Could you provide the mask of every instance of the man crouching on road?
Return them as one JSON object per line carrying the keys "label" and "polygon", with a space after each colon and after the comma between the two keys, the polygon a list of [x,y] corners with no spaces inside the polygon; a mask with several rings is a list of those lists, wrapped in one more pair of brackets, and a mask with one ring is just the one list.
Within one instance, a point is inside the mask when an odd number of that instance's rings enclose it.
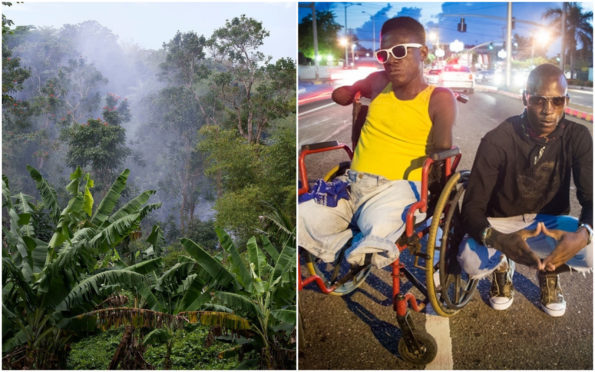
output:
{"label": "man crouching on road", "polygon": [[[520,115],[509,118],[484,136],[477,151],[463,204],[463,223],[469,235],[460,245],[458,260],[465,271],[475,280],[491,275],[490,305],[497,310],[506,310],[513,302],[513,289],[512,278],[516,262],[536,269],[541,293],[541,307],[549,316],[558,317],[564,315],[566,308],[558,274],[567,271],[590,272],[592,265],[592,226],[593,222],[592,173],[592,138],[587,128],[564,118],[564,109],[568,102],[567,83],[562,71],[554,65],[546,64],[536,67],[530,74],[522,99],[526,110]],[[569,199],[571,175],[576,186],[577,197],[582,208],[579,220],[567,215],[570,211]]]}

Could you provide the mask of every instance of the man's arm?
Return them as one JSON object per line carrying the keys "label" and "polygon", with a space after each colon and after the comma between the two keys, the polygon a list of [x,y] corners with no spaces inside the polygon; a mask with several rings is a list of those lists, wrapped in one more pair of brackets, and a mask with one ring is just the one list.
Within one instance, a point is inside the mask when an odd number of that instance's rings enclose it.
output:
{"label": "man's arm", "polygon": [[354,97],[357,92],[360,92],[362,96],[372,99],[374,97],[385,87],[388,82],[388,79],[385,71],[378,71],[369,75],[364,79],[358,81],[350,86],[343,86],[336,89],[332,92],[332,99],[337,103],[344,106],[349,105],[353,102]]}
{"label": "man's arm", "polygon": [[573,161],[572,168],[574,182],[577,190],[576,192],[577,198],[582,208],[579,220],[579,224],[584,223],[593,226],[593,141],[589,132],[586,128],[580,127],[578,134],[574,137],[575,141],[573,145]]}
{"label": "man's arm", "polygon": [[545,230],[544,233],[558,241],[557,245],[553,252],[543,261],[546,270],[552,271],[572,258],[582,249],[587,245],[590,240],[590,233],[587,228],[581,227],[581,223],[593,227],[593,210],[592,187],[593,176],[592,165],[593,154],[592,139],[589,132],[583,127],[578,127],[572,138],[572,166],[573,178],[577,191],[577,197],[582,208],[579,220],[579,227],[576,232],[570,232],[559,230]]}
{"label": "man's arm", "polygon": [[490,226],[487,217],[487,212],[488,204],[491,199],[494,188],[498,182],[500,163],[504,161],[504,155],[501,150],[492,144],[484,137],[481,141],[476,153],[470,176],[466,190],[462,207],[462,213],[463,223],[468,234],[478,242],[482,242],[484,229]]}
{"label": "man's arm", "polygon": [[432,93],[430,100],[428,111],[432,122],[432,127],[430,135],[429,152],[434,152],[451,149],[452,145],[452,132],[457,114],[456,100],[450,89],[441,87],[436,87]]}

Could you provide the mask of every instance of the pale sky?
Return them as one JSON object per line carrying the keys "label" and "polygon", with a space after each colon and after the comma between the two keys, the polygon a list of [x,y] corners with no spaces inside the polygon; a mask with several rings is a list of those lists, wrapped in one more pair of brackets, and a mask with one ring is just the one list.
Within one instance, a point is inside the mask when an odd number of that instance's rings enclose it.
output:
{"label": "pale sky", "polygon": [[275,60],[282,57],[290,57],[296,60],[297,52],[296,36],[297,18],[297,2],[286,2],[178,2],[172,3],[146,1],[140,2],[45,2],[25,1],[24,5],[14,2],[11,7],[2,6],[2,12],[18,26],[25,25],[60,27],[65,24],[75,24],[89,20],[95,20],[118,36],[120,42],[138,45],[143,48],[152,49],[160,49],[163,43],[171,40],[178,30],[182,32],[194,31],[198,34],[209,37],[215,29],[223,27],[226,20],[244,14],[261,22],[270,33],[261,50],[264,54],[272,56]]}

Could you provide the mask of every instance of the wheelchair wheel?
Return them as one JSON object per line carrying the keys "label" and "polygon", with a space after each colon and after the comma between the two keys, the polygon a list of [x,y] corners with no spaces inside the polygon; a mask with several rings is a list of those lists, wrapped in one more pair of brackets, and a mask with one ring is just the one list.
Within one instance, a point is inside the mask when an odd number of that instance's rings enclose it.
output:
{"label": "wheelchair wheel", "polygon": [[[442,316],[452,316],[469,302],[479,281],[470,279],[467,274],[462,271],[456,259],[459,244],[464,234],[461,224],[461,205],[469,172],[457,172],[451,176],[441,193],[435,208],[428,237],[427,247],[426,274],[426,281],[429,299],[436,313]],[[435,276],[438,272],[439,282],[435,283]]]}
{"label": "wheelchair wheel", "polygon": [[433,337],[426,332],[418,331],[413,331],[413,335],[420,346],[421,350],[414,352],[415,351],[410,351],[404,337],[401,337],[398,343],[398,351],[401,357],[407,362],[418,365],[424,365],[433,361],[437,354],[437,346]]}
{"label": "wheelchair wheel", "polygon": [[317,275],[323,279],[327,288],[336,285],[335,290],[329,294],[340,296],[346,295],[359,287],[366,279],[372,269],[372,265],[354,268],[344,259],[342,253],[335,263],[326,263],[306,251],[305,260],[307,269],[311,275]]}

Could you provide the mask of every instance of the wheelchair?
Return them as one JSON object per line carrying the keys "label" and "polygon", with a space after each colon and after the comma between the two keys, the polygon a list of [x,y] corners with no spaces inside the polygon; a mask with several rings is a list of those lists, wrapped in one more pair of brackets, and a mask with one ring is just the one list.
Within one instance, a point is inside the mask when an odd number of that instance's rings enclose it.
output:
{"label": "wheelchair", "polygon": [[[432,154],[426,158],[423,165],[420,198],[409,210],[406,216],[406,230],[395,244],[400,252],[408,250],[414,259],[412,265],[426,275],[416,275],[397,258],[392,264],[392,302],[403,337],[398,341],[398,352],[404,360],[413,364],[422,365],[430,363],[437,355],[437,345],[432,336],[414,327],[409,315],[409,308],[417,312],[423,311],[429,301],[437,315],[449,317],[455,314],[469,302],[477,286],[478,280],[472,280],[461,269],[456,259],[459,244],[464,236],[460,217],[462,200],[470,171],[455,171],[462,155],[457,147],[449,150]],[[370,264],[354,267],[347,263],[344,256],[345,251],[350,245],[350,240],[339,253],[337,259],[331,263],[323,262],[302,248],[298,252],[298,291],[315,282],[322,293],[341,296],[350,293],[363,284],[373,268]],[[310,187],[305,160],[311,154],[333,151],[344,151],[351,160],[353,153],[347,144],[331,141],[302,146],[298,160],[300,180],[299,195],[308,192]],[[359,92],[353,101],[352,149],[356,144],[367,113],[367,106],[362,104]],[[420,303],[411,292],[401,293],[401,281],[404,277],[425,297]],[[350,163],[346,161],[339,164],[329,171],[324,178],[328,181],[345,172]],[[415,221],[415,211],[425,212],[426,216],[422,221]],[[302,275],[301,265],[302,259],[309,273]],[[455,94],[458,101],[466,102],[467,97]]]}

